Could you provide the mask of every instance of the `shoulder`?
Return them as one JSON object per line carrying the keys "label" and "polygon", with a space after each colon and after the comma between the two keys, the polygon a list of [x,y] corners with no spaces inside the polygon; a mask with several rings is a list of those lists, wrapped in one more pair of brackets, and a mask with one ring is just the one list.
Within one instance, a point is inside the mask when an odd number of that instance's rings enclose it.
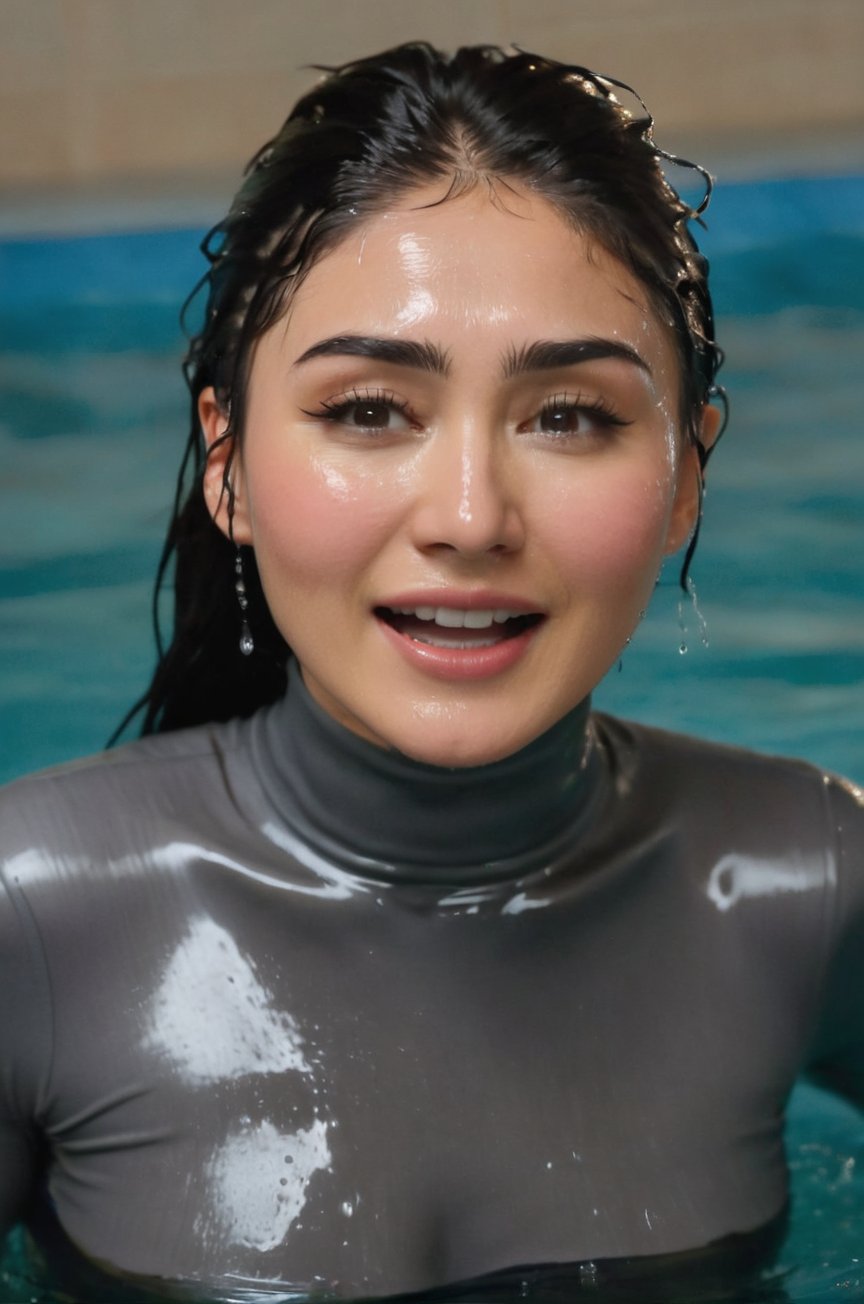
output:
{"label": "shoulder", "polygon": [[230,721],[229,725],[206,725],[139,738],[110,749],[35,771],[4,785],[0,791],[0,797],[26,792],[30,787],[34,790],[55,787],[59,789],[110,780],[111,776],[193,761],[213,753],[219,744],[219,738],[239,723]]}
{"label": "shoulder", "polygon": [[98,753],[28,774],[5,785],[0,790],[3,814],[7,815],[24,807],[39,806],[46,801],[73,801],[81,795],[93,799],[101,792],[127,785],[159,783],[170,771],[175,774],[190,766],[195,767],[205,764],[216,752],[219,727],[202,726],[198,728],[147,737]]}
{"label": "shoulder", "polygon": [[606,757],[617,791],[638,821],[670,829],[693,863],[701,862],[723,902],[745,890],[801,892],[820,885],[847,902],[844,909],[858,899],[864,905],[864,794],[856,785],[805,761],[773,756],[599,715],[593,717],[597,742]]}
{"label": "shoulder", "polygon": [[862,807],[862,791],[849,781],[800,759],[763,753],[737,746],[673,732],[597,713],[593,716],[598,744],[607,751],[614,766],[647,782],[661,778],[670,782],[677,795],[710,789],[718,806],[734,800],[748,802],[755,814],[757,801],[787,806],[800,799],[809,811],[814,806],[823,810],[833,802],[858,814]]}
{"label": "shoulder", "polygon": [[128,852],[130,847],[152,840],[154,826],[175,824],[195,811],[219,810],[225,803],[224,759],[238,744],[243,722],[232,722],[227,725],[208,726],[141,739],[109,751],[23,777],[0,789],[0,865],[9,883],[15,880],[17,869],[41,867],[38,878],[44,877],[49,866],[53,867],[52,878],[61,875],[73,865]]}

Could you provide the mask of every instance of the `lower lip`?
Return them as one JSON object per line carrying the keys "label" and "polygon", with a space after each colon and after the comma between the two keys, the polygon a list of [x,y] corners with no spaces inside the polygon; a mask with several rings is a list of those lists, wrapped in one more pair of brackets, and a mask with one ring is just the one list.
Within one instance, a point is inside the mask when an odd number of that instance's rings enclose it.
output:
{"label": "lower lip", "polygon": [[510,669],[523,657],[541,626],[542,621],[518,634],[490,645],[461,648],[447,648],[424,643],[400,632],[379,617],[378,625],[391,643],[411,665],[436,678],[455,680],[471,680],[492,677]]}

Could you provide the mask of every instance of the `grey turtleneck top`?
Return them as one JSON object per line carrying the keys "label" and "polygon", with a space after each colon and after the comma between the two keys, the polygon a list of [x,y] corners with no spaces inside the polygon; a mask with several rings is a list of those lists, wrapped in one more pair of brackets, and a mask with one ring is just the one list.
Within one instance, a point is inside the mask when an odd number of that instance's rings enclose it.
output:
{"label": "grey turtleneck top", "polygon": [[347,1297],[419,1290],[517,1265],[676,1254],[761,1226],[778,1215],[788,1197],[782,1135],[785,1099],[801,1070],[864,1102],[864,809],[860,792],[807,766],[685,739],[577,710],[521,753],[480,770],[439,770],[381,750],[343,730],[312,702],[295,676],[285,699],[248,720],[161,736],[13,784],[3,796],[0,908],[0,1229],[23,1217],[50,1248],[52,1232],[101,1268],[151,1283],[193,1282],[211,1293],[272,1283]]}

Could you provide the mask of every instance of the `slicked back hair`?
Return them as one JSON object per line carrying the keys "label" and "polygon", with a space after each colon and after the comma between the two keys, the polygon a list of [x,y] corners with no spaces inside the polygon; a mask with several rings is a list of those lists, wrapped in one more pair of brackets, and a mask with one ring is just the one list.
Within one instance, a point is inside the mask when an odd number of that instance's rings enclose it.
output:
{"label": "slicked back hair", "polygon": [[[144,734],[250,714],[284,692],[289,649],[267,611],[251,548],[242,549],[256,650],[250,658],[240,654],[232,545],[210,518],[200,485],[206,457],[197,410],[200,392],[211,384],[229,423],[224,438],[242,444],[248,380],[255,341],[288,310],[292,295],[312,266],[356,226],[429,181],[441,180],[443,201],[472,187],[520,185],[552,203],[566,219],[613,254],[644,286],[654,310],[673,332],[679,358],[681,421],[686,437],[697,443],[703,405],[718,391],[714,380],[722,356],[715,343],[706,265],[689,228],[707,204],[712,182],[701,168],[705,196],[695,208],[684,201],[666,178],[672,158],[653,143],[653,121],[638,96],[616,80],[525,52],[508,53],[492,46],[466,47],[449,56],[424,43],[410,43],[332,70],[298,102],[277,135],[253,157],[227,216],[207,236],[201,247],[211,265],[184,310],[205,301],[202,328],[192,335],[184,368],[191,395],[191,427],[178,481],[174,511],[159,568],[154,606],[159,661],[150,686],[117,734],[140,712]],[[159,629],[159,594],[174,569],[174,630],[166,645]],[[686,585],[695,536],[685,558],[681,585]]]}

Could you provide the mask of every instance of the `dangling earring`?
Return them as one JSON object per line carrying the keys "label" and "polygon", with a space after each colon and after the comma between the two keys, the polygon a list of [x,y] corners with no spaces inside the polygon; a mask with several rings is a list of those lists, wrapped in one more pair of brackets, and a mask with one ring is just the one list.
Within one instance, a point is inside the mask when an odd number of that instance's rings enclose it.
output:
{"label": "dangling earring", "polygon": [[234,572],[235,576],[234,586],[241,615],[241,628],[239,642],[239,650],[245,656],[251,655],[254,650],[254,641],[246,614],[248,609],[248,597],[246,591],[242,554],[239,546],[235,546]]}
{"label": "dangling earring", "polygon": [[224,483],[227,489],[228,497],[227,511],[229,539],[235,550],[234,563],[234,588],[241,615],[241,626],[239,642],[239,650],[243,656],[250,656],[254,651],[254,641],[248,621],[247,614],[249,603],[246,587],[241,547],[235,541],[233,528],[235,508],[235,495],[232,481],[226,470]]}

